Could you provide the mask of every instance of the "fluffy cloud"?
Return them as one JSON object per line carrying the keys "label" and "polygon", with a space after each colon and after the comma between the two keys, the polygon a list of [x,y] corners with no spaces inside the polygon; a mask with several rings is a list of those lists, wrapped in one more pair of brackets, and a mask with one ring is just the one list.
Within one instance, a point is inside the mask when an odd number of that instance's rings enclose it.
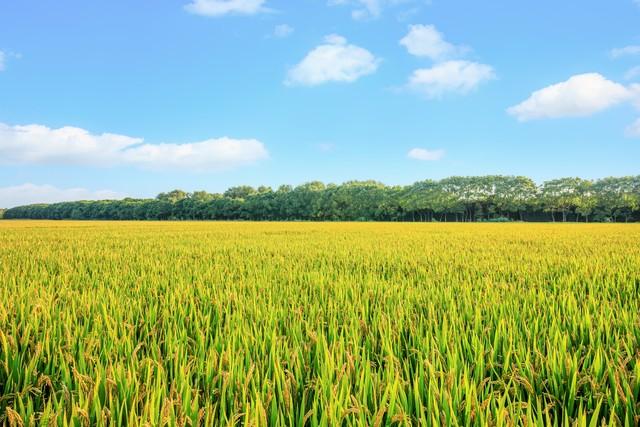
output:
{"label": "fluffy cloud", "polygon": [[205,16],[216,17],[230,14],[251,15],[266,11],[267,10],[264,5],[267,0],[193,0],[184,7],[188,12]]}
{"label": "fluffy cloud", "polygon": [[443,158],[445,154],[445,150],[439,149],[435,150],[431,150],[420,148],[413,148],[408,152],[407,156],[412,159],[424,161],[435,161],[439,160]]}
{"label": "fluffy cloud", "polygon": [[627,56],[636,55],[640,54],[640,45],[630,45],[632,46],[628,46],[621,48],[616,48],[611,50],[610,54],[613,59],[618,58],[623,56]]}
{"label": "fluffy cloud", "polygon": [[53,203],[66,201],[89,200],[123,199],[125,195],[108,190],[92,191],[82,188],[76,188],[62,189],[49,185],[36,185],[29,183],[21,185],[0,188],[0,207],[4,208],[39,203]]}
{"label": "fluffy cloud", "polygon": [[318,46],[309,52],[301,62],[289,70],[285,84],[290,85],[296,85],[313,86],[329,82],[353,82],[363,76],[374,73],[378,68],[380,61],[372,53],[365,49],[352,44],[348,44],[346,39],[338,35],[330,35],[325,38],[325,43]]}
{"label": "fluffy cloud", "polygon": [[640,118],[627,127],[625,132],[626,136],[634,138],[640,138]]}
{"label": "fluffy cloud", "polygon": [[144,143],[143,139],[109,133],[93,134],[83,129],[74,127],[65,127],[54,129],[39,125],[13,126],[0,123],[0,163],[11,164],[61,164],[103,166],[132,166],[158,170],[163,169],[179,169],[193,171],[220,171],[254,163],[268,157],[268,152],[262,143],[254,139],[232,139],[226,137],[185,144],[152,144]]}
{"label": "fluffy cloud", "polygon": [[609,80],[597,73],[589,73],[573,76],[564,82],[558,83],[533,92],[530,97],[518,105],[508,108],[508,113],[521,121],[525,121],[534,119],[587,116],[607,109],[613,106],[633,99],[635,90]]}
{"label": "fluffy cloud", "polygon": [[286,24],[280,24],[282,25],[277,25],[274,29],[273,35],[277,38],[283,38],[287,37],[293,33],[294,32],[294,28]]}
{"label": "fluffy cloud", "polygon": [[432,25],[410,25],[408,34],[400,40],[400,44],[404,46],[411,55],[429,58],[436,61],[444,58],[451,57],[465,52],[465,48],[456,46],[447,42],[439,31]]}
{"label": "fluffy cloud", "polygon": [[474,62],[459,60],[454,60],[437,64],[430,68],[427,68],[415,70],[409,79],[408,87],[412,90],[425,95],[430,98],[436,98],[448,92],[467,93],[474,89],[482,83],[491,80],[495,78],[495,72],[491,66]]}
{"label": "fluffy cloud", "polygon": [[422,94],[429,98],[437,98],[448,92],[463,94],[470,92],[482,83],[496,78],[495,71],[490,65],[459,59],[450,59],[464,55],[469,49],[465,47],[454,45],[446,41],[443,35],[432,25],[410,25],[407,35],[398,42],[405,47],[409,54],[419,57],[428,58],[436,63],[431,68],[422,68],[415,70],[409,78],[406,88]]}

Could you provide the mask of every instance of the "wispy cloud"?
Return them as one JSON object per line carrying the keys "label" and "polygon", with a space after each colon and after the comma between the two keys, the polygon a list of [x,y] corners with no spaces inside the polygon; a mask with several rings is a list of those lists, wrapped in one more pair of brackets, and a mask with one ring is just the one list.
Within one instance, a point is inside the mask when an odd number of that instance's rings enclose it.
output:
{"label": "wispy cloud", "polygon": [[204,16],[217,17],[230,14],[245,15],[252,15],[268,11],[265,5],[266,0],[192,0],[189,4],[185,5],[185,10],[191,13]]}
{"label": "wispy cloud", "polygon": [[636,66],[628,70],[625,74],[624,78],[627,80],[633,80],[639,77],[640,77],[640,66]]}
{"label": "wispy cloud", "polygon": [[344,5],[351,4],[357,6],[352,12],[353,19],[360,20],[370,18],[376,18],[380,16],[382,11],[383,0],[329,0],[328,4],[332,6],[337,5]]}
{"label": "wispy cloud", "polygon": [[640,118],[636,120],[633,123],[627,127],[625,131],[625,135],[632,138],[640,138]]}
{"label": "wispy cloud", "polygon": [[496,78],[494,69],[489,65],[473,62],[461,60],[453,60],[437,64],[432,67],[419,69],[415,70],[409,79],[407,86],[408,88],[429,98],[437,98],[449,92],[464,94],[468,93],[476,88],[481,84]]}
{"label": "wispy cloud", "polygon": [[615,48],[611,50],[610,55],[612,58],[616,59],[621,57],[626,56],[640,55],[640,45],[632,45],[621,48]]}
{"label": "wispy cloud", "polygon": [[289,36],[294,32],[294,28],[286,24],[280,24],[275,27],[273,32],[273,36],[277,38],[285,38]]}
{"label": "wispy cloud", "polygon": [[316,148],[320,151],[326,153],[331,152],[335,150],[335,144],[331,143],[320,143],[316,145]]}
{"label": "wispy cloud", "polygon": [[429,2],[422,0],[344,0],[328,0],[328,5],[332,6],[345,5],[349,5],[353,7],[351,14],[352,18],[358,21],[375,19],[379,18],[382,14],[385,8],[409,3],[416,4],[426,4]]}
{"label": "wispy cloud", "polygon": [[422,161],[435,161],[440,160],[446,155],[445,150],[441,149],[432,150],[421,148],[413,148],[406,154],[409,158]]}

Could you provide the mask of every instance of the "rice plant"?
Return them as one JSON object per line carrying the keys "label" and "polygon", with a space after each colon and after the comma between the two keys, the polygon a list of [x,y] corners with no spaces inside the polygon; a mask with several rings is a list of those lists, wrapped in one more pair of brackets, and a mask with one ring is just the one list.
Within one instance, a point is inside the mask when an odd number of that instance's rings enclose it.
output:
{"label": "rice plant", "polygon": [[629,224],[461,224],[97,222],[7,221],[0,223],[0,423],[11,426],[220,425],[272,426],[555,425],[637,425],[640,421],[640,226]]}

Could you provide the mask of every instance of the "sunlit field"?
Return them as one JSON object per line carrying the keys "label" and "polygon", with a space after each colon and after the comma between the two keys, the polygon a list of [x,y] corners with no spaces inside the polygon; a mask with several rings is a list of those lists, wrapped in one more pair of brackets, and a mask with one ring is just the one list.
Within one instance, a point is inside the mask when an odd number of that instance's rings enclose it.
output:
{"label": "sunlit field", "polygon": [[521,425],[637,425],[640,419],[640,224],[491,224],[88,222],[0,221],[0,425],[250,425],[254,426]]}

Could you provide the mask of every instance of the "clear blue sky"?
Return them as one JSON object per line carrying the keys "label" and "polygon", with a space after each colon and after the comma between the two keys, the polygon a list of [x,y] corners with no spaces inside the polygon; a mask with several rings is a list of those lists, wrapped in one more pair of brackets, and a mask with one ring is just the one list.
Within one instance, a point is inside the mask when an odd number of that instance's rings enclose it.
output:
{"label": "clear blue sky", "polygon": [[112,0],[107,2],[22,0],[0,2],[0,207],[29,202],[117,196],[150,196],[175,188],[216,192],[240,184],[275,186],[317,180],[336,182],[355,179],[375,179],[392,185],[455,175],[498,174],[528,175],[537,181],[564,176],[598,177],[640,173],[640,55],[640,3],[633,0],[514,1],[408,0]]}

